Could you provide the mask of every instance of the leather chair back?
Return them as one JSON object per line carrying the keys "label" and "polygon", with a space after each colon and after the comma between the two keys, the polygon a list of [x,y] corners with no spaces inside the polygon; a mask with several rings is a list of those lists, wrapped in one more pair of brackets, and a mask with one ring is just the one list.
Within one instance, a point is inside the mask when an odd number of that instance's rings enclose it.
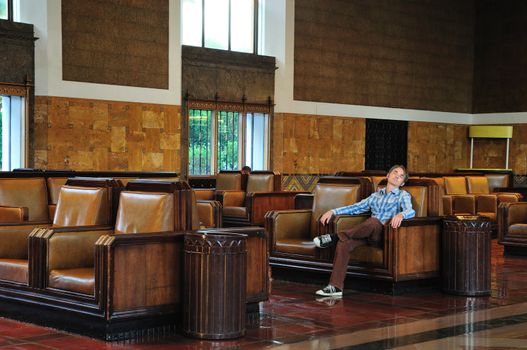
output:
{"label": "leather chair back", "polygon": [[509,174],[485,174],[485,176],[488,180],[489,190],[491,192],[495,191],[495,188],[503,188],[510,187],[512,186],[509,181],[510,177],[509,178]]}
{"label": "leather chair back", "polygon": [[174,195],[171,193],[124,191],[120,193],[119,207],[116,220],[115,229],[115,234],[132,233],[138,233],[159,232],[174,231]]}
{"label": "leather chair back", "polygon": [[49,177],[47,180],[47,184],[49,195],[49,204],[58,204],[61,187],[66,184],[66,183],[68,179],[67,177]]}
{"label": "leather chair back", "polygon": [[242,176],[241,172],[219,172],[216,178],[216,190],[235,190],[239,191],[242,190]]}
{"label": "leather chair back", "polygon": [[75,226],[108,225],[110,222],[110,208],[111,204],[108,200],[108,188],[82,187],[64,185],[61,189],[53,223],[54,227]]}
{"label": "leather chair back", "polygon": [[428,214],[428,188],[424,186],[405,186],[402,188],[411,195],[412,199],[412,206],[416,213],[416,217],[426,217]]}
{"label": "leather chair back", "polygon": [[248,175],[247,188],[246,192],[272,192],[274,189],[274,179],[275,175],[272,173],[255,174],[253,173]]}
{"label": "leather chair back", "polygon": [[360,198],[360,184],[326,183],[317,183],[313,192],[314,196],[311,219],[311,235],[315,237],[318,233],[318,220],[322,214],[329,210],[339,207],[350,205],[357,202]]}
{"label": "leather chair back", "polygon": [[384,180],[386,179],[386,175],[382,176],[372,176],[370,177],[373,185],[373,190],[374,192],[378,190],[379,188],[379,183]]}
{"label": "leather chair back", "polygon": [[48,221],[50,220],[48,212],[48,197],[46,181],[43,177],[38,178],[6,178],[0,179],[0,205],[16,207],[28,207],[28,221]]}
{"label": "leather chair back", "polygon": [[489,182],[487,177],[485,176],[467,176],[466,179],[467,183],[468,193],[473,194],[488,194],[490,193],[489,186]]}
{"label": "leather chair back", "polygon": [[445,185],[445,191],[447,195],[467,194],[466,182],[465,177],[455,176],[447,176],[449,177],[444,177]]}

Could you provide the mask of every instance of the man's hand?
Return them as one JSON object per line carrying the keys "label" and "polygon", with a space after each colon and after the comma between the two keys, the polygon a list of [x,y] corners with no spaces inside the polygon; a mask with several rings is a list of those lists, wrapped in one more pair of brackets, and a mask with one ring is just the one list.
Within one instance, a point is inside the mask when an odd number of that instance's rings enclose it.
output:
{"label": "man's hand", "polygon": [[402,214],[397,214],[391,219],[391,223],[390,223],[392,227],[393,228],[395,229],[399,227],[404,218]]}
{"label": "man's hand", "polygon": [[320,217],[320,222],[324,225],[326,225],[329,221],[333,214],[332,210],[330,210],[326,212]]}

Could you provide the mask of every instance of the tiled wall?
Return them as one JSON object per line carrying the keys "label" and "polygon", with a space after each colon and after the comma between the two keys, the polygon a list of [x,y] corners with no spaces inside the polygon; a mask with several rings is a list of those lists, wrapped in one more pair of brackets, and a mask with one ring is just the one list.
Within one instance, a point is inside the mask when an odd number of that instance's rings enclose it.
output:
{"label": "tiled wall", "polygon": [[365,146],[364,142],[365,128],[365,120],[361,118],[350,118],[282,113],[277,113],[274,117],[271,149],[273,170],[292,174],[296,173],[307,174],[333,173],[338,170],[347,171],[363,171]]}
{"label": "tiled wall", "polygon": [[408,127],[408,151],[407,164],[410,172],[451,172],[457,168],[469,167],[470,146],[468,135],[468,125],[462,125],[439,123],[417,122],[409,122]]}
{"label": "tiled wall", "polygon": [[180,171],[180,107],[173,105],[161,105],[55,97],[37,96],[35,116],[34,167],[48,169],[99,170],[124,171]]}

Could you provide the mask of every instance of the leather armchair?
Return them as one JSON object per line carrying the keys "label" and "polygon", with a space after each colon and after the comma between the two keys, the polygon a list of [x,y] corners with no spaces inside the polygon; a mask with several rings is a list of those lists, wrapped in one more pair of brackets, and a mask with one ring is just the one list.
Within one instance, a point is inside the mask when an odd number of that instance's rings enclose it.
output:
{"label": "leather armchair", "polygon": [[472,194],[481,195],[496,195],[498,200],[498,204],[505,202],[518,202],[522,197],[521,193],[509,192],[499,192],[491,191],[489,177],[487,176],[466,176],[468,193]]}
{"label": "leather armchair", "polygon": [[217,191],[245,191],[247,180],[247,176],[241,173],[241,171],[220,171],[216,177],[216,185],[214,189],[208,189],[196,188],[196,200],[215,200]]}
{"label": "leather armchair", "polygon": [[504,245],[505,249],[505,253],[523,255],[527,254],[527,202],[505,202],[500,204],[498,211],[498,243]]}
{"label": "leather armchair", "polygon": [[[440,247],[441,219],[438,215],[439,211],[439,187],[433,180],[409,179],[403,188],[412,195],[412,205],[416,213],[416,217],[408,220],[404,220],[398,229],[394,229],[387,223],[384,228],[384,238],[379,246],[366,245],[358,247],[350,253],[350,261],[347,274],[350,276],[383,281],[388,284],[392,292],[396,290],[399,282],[427,279],[439,277],[440,273]],[[342,215],[333,216],[331,223],[333,232],[337,232],[347,228],[368,217],[363,215],[356,216]],[[380,183],[380,187],[385,186],[385,181]]]}
{"label": "leather armchair", "polygon": [[40,268],[34,259],[28,240],[31,234],[38,235],[42,233],[42,229],[52,227],[108,225],[111,221],[111,211],[112,195],[111,186],[118,186],[112,181],[99,181],[99,187],[62,186],[56,212],[52,225],[46,222],[26,224],[14,224],[0,226],[0,280],[4,282],[26,285],[32,285],[31,268]]}
{"label": "leather armchair", "polygon": [[317,249],[312,240],[317,235],[328,233],[327,227],[319,223],[320,216],[328,210],[352,204],[359,201],[371,193],[372,185],[369,179],[363,178],[331,177],[321,177],[313,192],[313,205],[311,209],[289,210],[272,211],[266,214],[265,229],[269,236],[270,242],[271,265],[278,266],[285,261],[297,260],[292,265],[300,267],[312,260],[328,260],[328,250]]}
{"label": "leather armchair", "polygon": [[[443,197],[443,207],[445,215],[476,215],[477,211],[477,203],[475,195],[468,194],[467,189],[465,176],[449,176],[444,178],[445,194]],[[486,208],[489,207],[491,208],[497,206],[497,198],[493,197],[485,197],[479,205]]]}
{"label": "leather armchair", "polygon": [[264,217],[267,212],[271,210],[278,210],[294,208],[294,196],[298,193],[281,191],[281,176],[277,173],[265,171],[255,171],[248,175],[246,191],[218,191],[216,197],[223,205],[223,227],[238,226],[247,226],[264,225]]}
{"label": "leather armchair", "polygon": [[103,229],[87,231],[57,230],[50,231],[47,235],[41,238],[46,239],[47,255],[43,266],[47,266],[47,279],[43,278],[43,288],[62,290],[84,294],[95,295],[96,277],[94,263],[96,244],[103,235],[116,235],[134,233],[173,232],[175,226],[174,195],[169,193],[143,192],[123,191],[120,195],[118,210],[114,229]]}

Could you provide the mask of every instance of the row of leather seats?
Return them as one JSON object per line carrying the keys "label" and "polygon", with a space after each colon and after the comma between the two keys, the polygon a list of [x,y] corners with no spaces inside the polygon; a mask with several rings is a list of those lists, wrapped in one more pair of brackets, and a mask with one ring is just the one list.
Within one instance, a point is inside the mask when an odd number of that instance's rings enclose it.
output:
{"label": "row of leather seats", "polygon": [[[325,274],[330,273],[333,251],[329,249],[317,249],[312,241],[315,236],[348,228],[366,219],[369,215],[347,216],[339,215],[333,217],[328,226],[321,225],[318,220],[325,211],[338,207],[352,204],[368,196],[375,187],[385,186],[385,180],[374,184],[371,177],[321,177],[314,190],[311,208],[281,211],[271,211],[266,216],[265,228],[270,238],[270,260],[273,270],[284,270],[313,273],[317,272]],[[379,246],[361,246],[351,253],[347,274],[352,276],[380,280],[388,284],[389,288],[396,288],[400,282],[438,277],[440,272],[439,260],[441,223],[439,213],[439,185],[430,179],[410,179],[405,186],[405,190],[411,193],[413,206],[416,212],[416,218],[405,220],[400,228],[395,230],[386,224],[384,230],[384,239]]]}
{"label": "row of leather seats", "polygon": [[297,192],[288,192],[282,191],[281,184],[281,176],[279,173],[270,171],[255,171],[249,174],[244,174],[240,171],[222,171],[217,175],[215,188],[211,189],[195,189],[197,200],[208,201],[215,200],[221,203],[222,217],[222,227],[259,225],[263,226],[265,213],[270,210],[288,209],[294,207],[294,198]]}
{"label": "row of leather seats", "polygon": [[[439,277],[441,218],[447,215],[477,215],[486,216],[494,222],[501,219],[500,230],[506,233],[499,235],[507,237],[518,244],[518,236],[527,235],[527,206],[522,206],[520,193],[503,192],[493,191],[498,187],[510,187],[510,174],[418,174],[409,179],[403,188],[411,194],[416,215],[414,219],[403,221],[402,227],[397,230],[385,227],[384,240],[380,246],[362,246],[351,252],[348,274],[357,277],[387,281],[394,287],[399,282]],[[331,250],[317,249],[312,241],[315,236],[348,228],[364,220],[368,216],[335,216],[328,226],[322,226],[317,220],[326,210],[352,204],[366,197],[372,192],[385,185],[385,175],[378,174],[352,173],[339,172],[336,177],[322,177],[310,196],[302,195],[303,199],[295,202],[303,204],[302,209],[283,211],[271,211],[266,218],[266,230],[270,236],[271,264],[275,270],[315,271],[326,273],[330,272],[333,254]],[[497,215],[499,206],[501,211],[510,210],[513,215]],[[514,236],[509,232],[519,232]]]}
{"label": "row of leather seats", "polygon": [[[120,180],[105,178],[71,178],[58,189],[57,202],[50,204],[53,210],[47,210],[47,181],[43,178],[0,178],[0,200],[8,203],[11,209],[18,209],[27,214],[25,220],[0,224],[0,304],[7,302],[6,307],[12,308],[12,298],[17,300],[16,304],[38,305],[45,308],[39,311],[49,311],[50,317],[44,320],[54,319],[57,312],[67,310],[61,319],[63,323],[55,326],[86,333],[86,328],[71,328],[70,325],[85,325],[86,317],[90,317],[90,327],[98,328],[103,337],[112,332],[112,326],[127,330],[158,322],[178,322],[182,307],[182,288],[184,281],[184,235],[186,231],[200,229],[197,217],[198,208],[194,192],[186,182],[175,180],[130,180],[125,187]],[[233,231],[247,235],[247,303],[257,303],[268,298],[268,271],[267,242],[263,229],[248,229]],[[212,231],[200,230],[205,234]]]}

